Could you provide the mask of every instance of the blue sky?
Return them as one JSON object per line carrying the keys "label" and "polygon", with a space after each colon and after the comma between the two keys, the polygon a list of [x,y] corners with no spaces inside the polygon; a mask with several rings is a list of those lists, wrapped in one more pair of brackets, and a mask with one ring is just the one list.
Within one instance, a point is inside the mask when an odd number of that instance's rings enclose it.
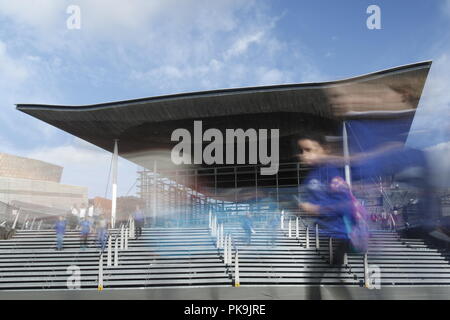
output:
{"label": "blue sky", "polygon": [[[410,139],[410,145],[438,152],[437,158],[449,153],[450,53],[450,0],[421,1],[403,0],[390,1],[334,0],[299,1],[199,0],[130,1],[110,0],[43,0],[36,2],[21,0],[0,0],[0,151],[46,160],[64,166],[63,183],[90,186],[89,196],[104,195],[107,182],[110,154],[15,110],[14,103],[87,104],[198,90],[303,82],[333,80],[354,76],[400,65],[426,60],[434,61],[414,125],[413,130],[428,130],[428,134]],[[125,194],[134,182],[136,166],[122,159],[119,169],[119,194]],[[381,30],[370,30],[366,27],[367,7],[373,3],[381,8]],[[81,30],[67,30],[67,7],[73,3],[81,8]]]}

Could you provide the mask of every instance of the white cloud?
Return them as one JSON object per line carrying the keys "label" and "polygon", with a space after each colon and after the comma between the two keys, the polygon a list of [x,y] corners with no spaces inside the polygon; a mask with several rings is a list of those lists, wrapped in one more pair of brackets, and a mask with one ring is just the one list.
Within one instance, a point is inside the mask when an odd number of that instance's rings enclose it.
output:
{"label": "white cloud", "polygon": [[450,51],[438,54],[438,58],[434,60],[424,88],[421,100],[412,127],[412,132],[408,138],[408,144],[413,146],[424,147],[450,139],[450,91],[448,88],[450,81]]}
{"label": "white cloud", "polygon": [[251,34],[245,35],[234,42],[230,49],[227,50],[225,54],[225,59],[227,59],[231,57],[237,56],[246,52],[250,45],[254,43],[257,44],[262,42],[264,35],[264,31],[259,31],[253,34]]}
{"label": "white cloud", "polygon": [[[27,151],[24,156],[58,165],[63,167],[62,183],[88,187],[88,192],[90,197],[100,196],[104,197],[108,180],[111,161],[111,154],[77,138],[74,144],[66,145],[62,145],[54,147],[43,147]],[[118,173],[118,190],[119,194],[125,194],[135,182],[137,177],[137,166],[124,159],[119,158]],[[110,182],[107,194],[110,198]],[[135,194],[133,190],[131,194]]]}
{"label": "white cloud", "polygon": [[447,188],[450,187],[450,161],[447,160],[450,159],[450,141],[447,141],[425,149],[428,159],[430,163],[431,174],[432,174],[431,178],[434,186]]}
{"label": "white cloud", "polygon": [[270,69],[263,67],[262,67],[257,70],[260,80],[258,84],[263,85],[270,85],[282,83],[286,83],[291,78],[291,74],[275,68]]}
{"label": "white cloud", "polygon": [[29,72],[23,65],[19,63],[8,53],[6,44],[0,40],[0,88],[4,86],[11,86],[11,81],[15,86],[26,80],[29,76]]}
{"label": "white cloud", "polygon": [[450,82],[450,51],[442,53],[438,58],[433,61],[432,68],[430,72],[429,77],[427,81],[426,87],[424,91],[423,102],[424,107],[429,107],[444,106],[449,105],[450,101],[450,91],[448,85]]}
{"label": "white cloud", "polygon": [[[111,0],[78,0],[75,4],[81,7],[82,30],[67,30],[65,21],[68,16],[66,9],[68,2],[48,0],[41,0],[34,10],[30,10],[30,2],[23,0],[10,1],[0,0],[0,16],[6,17],[11,23],[11,29],[20,32],[20,40],[13,43],[19,49],[36,50],[39,54],[30,55],[37,60],[45,60],[50,67],[49,76],[60,76],[62,72],[85,78],[95,86],[105,86],[105,77],[110,81],[136,81],[138,87],[151,89],[154,94],[199,89],[208,89],[269,83],[268,78],[274,81],[295,82],[310,77],[311,63],[302,57],[291,54],[298,45],[285,43],[275,35],[274,30],[282,16],[275,17],[265,11],[264,2],[241,0],[193,0],[179,1],[173,0],[157,1],[137,0],[133,1]],[[275,66],[274,64],[288,56],[294,61],[292,66]],[[268,74],[260,73],[262,68],[273,71]],[[284,76],[274,76],[275,69]]]}
{"label": "white cloud", "polygon": [[67,6],[63,1],[41,0],[37,3],[33,3],[29,1],[23,0],[9,1],[11,0],[0,0],[0,11],[2,15],[10,18],[16,22],[22,27],[29,27],[41,30],[48,30],[52,27],[54,27],[58,20],[65,21],[64,18],[65,10]]}
{"label": "white cloud", "polygon": [[[323,76],[306,55],[298,43],[287,43],[275,33],[279,17],[273,17],[264,6],[264,2],[251,0],[167,0],[161,1],[85,0],[69,1],[41,0],[32,4],[29,0],[0,0],[0,103],[3,111],[0,117],[0,141],[15,153],[65,166],[63,177],[65,183],[88,186],[97,193],[105,186],[110,155],[57,129],[14,110],[13,103],[77,104],[90,103],[178,92],[308,81],[324,80]],[[81,30],[67,30],[66,25],[68,4],[78,4],[81,9]],[[136,175],[134,164],[122,164],[127,175],[122,176],[126,190]]]}

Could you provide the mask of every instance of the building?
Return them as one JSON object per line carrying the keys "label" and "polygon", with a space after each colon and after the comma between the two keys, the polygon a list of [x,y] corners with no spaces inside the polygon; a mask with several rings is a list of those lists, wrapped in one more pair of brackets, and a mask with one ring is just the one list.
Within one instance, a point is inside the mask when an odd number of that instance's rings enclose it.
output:
{"label": "building", "polygon": [[0,153],[0,202],[6,203],[14,206],[27,208],[33,210],[50,212],[56,214],[68,211],[73,204],[81,205],[83,203],[87,204],[87,187],[84,187],[61,184],[61,179],[63,168],[59,166],[38,160],[16,156],[4,153]]}
{"label": "building", "polygon": [[[307,132],[320,132],[334,139],[340,148],[343,141],[348,141],[350,153],[371,147],[357,140],[366,121],[384,121],[386,130],[393,132],[401,143],[405,143],[432,62],[421,62],[338,81],[243,88],[186,93],[82,106],[64,106],[23,104],[17,105],[17,109],[108,151],[113,152],[141,166],[143,170],[138,174],[140,197],[146,205],[148,214],[155,219],[159,216],[175,216],[178,221],[192,221],[202,217],[207,210],[214,209],[233,214],[250,210],[254,212],[269,212],[276,203],[276,209],[297,210],[292,198],[297,192],[306,172],[295,159],[292,143],[297,134]],[[182,128],[195,133],[195,121],[202,121],[202,130],[215,129],[225,136],[227,128],[254,129],[279,129],[279,148],[278,171],[275,175],[261,175],[262,164],[208,164],[204,162],[194,165],[175,165],[171,159],[171,150],[177,143],[170,138],[176,129]],[[345,125],[352,121],[355,129],[347,134]],[[250,147],[248,139],[245,143],[245,151]],[[203,141],[200,149],[208,144]],[[197,147],[192,142],[192,151]],[[226,141],[221,144],[226,149]]]}

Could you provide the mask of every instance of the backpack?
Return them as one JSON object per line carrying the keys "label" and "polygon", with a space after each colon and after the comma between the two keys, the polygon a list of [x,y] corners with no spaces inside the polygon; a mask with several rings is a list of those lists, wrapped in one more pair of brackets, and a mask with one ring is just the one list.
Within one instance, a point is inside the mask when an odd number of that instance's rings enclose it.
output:
{"label": "backpack", "polygon": [[353,251],[360,253],[366,252],[368,248],[369,230],[368,223],[367,225],[368,213],[364,207],[354,196],[347,182],[341,177],[334,177],[331,182],[331,189],[334,191],[346,193],[351,202],[351,211],[348,216],[344,216],[344,222],[347,234],[351,244]]}

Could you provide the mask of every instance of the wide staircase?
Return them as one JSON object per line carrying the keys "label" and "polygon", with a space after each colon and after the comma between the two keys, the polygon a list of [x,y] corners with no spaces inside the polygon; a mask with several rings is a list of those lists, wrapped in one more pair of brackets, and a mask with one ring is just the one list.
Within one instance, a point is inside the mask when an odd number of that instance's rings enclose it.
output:
{"label": "wide staircase", "polygon": [[[236,236],[239,255],[240,285],[336,285],[365,286],[365,254],[348,253],[346,265],[337,267],[330,264],[330,250],[332,256],[340,240],[332,239],[331,243],[333,250],[330,249],[330,236],[320,233],[317,249],[314,230],[309,229],[309,247],[307,243],[305,227],[300,229],[297,236],[293,226],[290,238],[286,228],[277,232],[276,246],[268,246],[270,231],[264,228],[256,228],[250,246],[246,245],[243,232],[236,226],[235,228],[226,228]],[[420,285],[433,286],[450,285],[450,256],[448,252],[430,246],[420,239],[408,239],[400,237],[399,233],[388,231],[372,231],[369,241],[369,248],[366,258],[366,270],[371,273],[379,271],[379,285],[384,286]],[[370,276],[372,282],[377,280]]]}
{"label": "wide staircase", "polygon": [[[262,225],[256,225],[250,244],[246,243],[243,232],[239,224],[230,223],[223,226],[223,235],[231,234],[231,263],[224,264],[224,248],[217,248],[217,235],[211,235],[210,228],[145,228],[140,239],[128,239],[128,248],[118,249],[117,266],[114,255],[115,239],[119,237],[119,229],[111,230],[112,248],[112,264],[108,266],[105,250],[102,260],[103,289],[122,288],[203,287],[262,286],[340,285],[359,287],[367,285],[367,271],[379,270],[380,285],[389,286],[421,285],[432,286],[450,286],[450,269],[448,253],[432,247],[419,239],[403,239],[396,232],[373,231],[367,256],[349,253],[346,266],[335,267],[330,264],[330,258],[339,242],[336,238],[331,240],[332,250],[330,250],[330,237],[322,232],[316,241],[315,228],[308,229],[308,238],[304,227],[295,228],[293,222],[290,234],[286,223],[283,229],[270,230]],[[65,237],[63,251],[56,251],[54,230],[37,231],[19,231],[12,239],[0,241],[0,290],[19,290],[68,289],[73,283],[73,276],[79,271],[80,289],[99,289],[99,270],[100,252],[96,245],[94,235],[90,239],[90,247],[84,250],[80,249],[79,232],[70,230]]]}
{"label": "wide staircase", "polygon": [[[143,229],[143,235],[138,239],[129,239],[127,249],[118,250],[118,262],[116,267],[113,250],[112,257],[112,265],[108,268],[106,254],[106,249],[103,255],[103,288],[110,288],[185,286],[210,286],[231,285],[231,281],[216,249],[207,229],[191,229]],[[88,249],[80,250],[80,240],[78,231],[67,231],[64,241],[64,251],[55,251],[55,235],[53,231],[47,231],[19,231],[13,239],[0,241],[0,289],[68,289],[68,278],[75,275],[74,270],[79,270],[81,288],[98,288],[99,263],[100,251],[97,247],[95,236],[90,237]],[[112,244],[116,243],[113,239],[121,233],[117,230],[111,230]]]}

